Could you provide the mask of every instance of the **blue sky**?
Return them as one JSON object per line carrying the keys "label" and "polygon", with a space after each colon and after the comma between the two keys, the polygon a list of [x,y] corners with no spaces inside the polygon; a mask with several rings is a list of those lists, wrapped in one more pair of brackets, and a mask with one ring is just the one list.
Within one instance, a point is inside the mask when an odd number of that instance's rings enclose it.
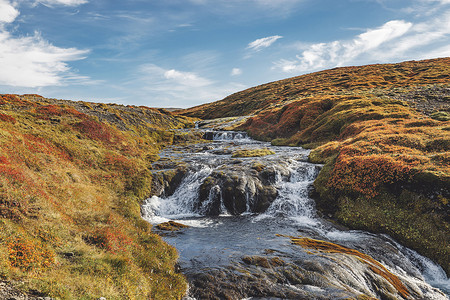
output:
{"label": "blue sky", "polygon": [[221,99],[230,94],[260,84],[338,66],[396,62],[450,56],[450,0],[184,0],[0,0],[0,93],[35,93],[56,98],[160,107],[188,107]]}

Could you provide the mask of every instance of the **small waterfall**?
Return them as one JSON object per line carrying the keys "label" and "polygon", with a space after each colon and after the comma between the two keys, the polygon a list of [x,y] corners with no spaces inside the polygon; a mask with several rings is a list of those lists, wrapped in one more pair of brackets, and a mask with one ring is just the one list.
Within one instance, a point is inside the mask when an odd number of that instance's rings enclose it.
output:
{"label": "small waterfall", "polygon": [[320,166],[310,164],[291,160],[289,163],[289,168],[290,173],[289,180],[283,181],[282,176],[277,176],[277,184],[279,187],[279,192],[278,196],[263,215],[259,216],[257,220],[270,216],[275,217],[289,217],[306,224],[317,225],[318,221],[316,219],[315,202],[309,196],[309,191],[321,168]]}
{"label": "small waterfall", "polygon": [[[445,295],[428,285],[423,279],[449,294],[449,280],[442,268],[426,258],[386,237],[361,231],[343,230],[317,216],[314,202],[309,196],[309,191],[322,166],[306,162],[308,151],[300,148],[276,147],[250,140],[244,132],[205,132],[205,138],[216,141],[208,145],[195,145],[187,156],[184,147],[182,151],[168,149],[164,156],[184,161],[190,168],[173,194],[165,198],[154,196],[146,200],[142,207],[143,218],[154,224],[174,219],[192,227],[181,234],[164,237],[178,248],[180,255],[180,265],[189,274],[204,273],[207,267],[223,269],[229,263],[240,264],[245,273],[254,267],[242,264],[242,256],[247,255],[265,256],[265,252],[282,253],[284,262],[301,262],[299,270],[304,267],[311,267],[321,275],[314,277],[309,269],[305,274],[305,280],[312,280],[310,285],[290,283],[288,279],[278,286],[276,282],[268,283],[279,288],[288,288],[290,293],[306,291],[310,299],[330,299],[326,293],[332,290],[322,289],[323,279],[329,280],[334,288],[340,287],[353,296],[363,292],[375,296],[380,292],[372,284],[376,278],[368,277],[369,268],[354,257],[340,255],[329,259],[292,245],[276,235],[294,236],[298,235],[332,242],[366,253],[386,266],[387,270],[401,279],[415,294],[411,299],[448,299]],[[259,158],[231,158],[232,147],[252,149],[270,146],[277,154]],[[259,215],[255,213],[263,195],[270,200]],[[268,190],[275,191],[272,198],[262,194]],[[232,270],[232,279],[237,276],[236,270]],[[263,268],[257,268],[258,276]],[[288,274],[281,271],[278,275]]]}
{"label": "small waterfall", "polygon": [[141,206],[143,218],[153,223],[157,223],[164,222],[170,219],[176,219],[198,215],[196,212],[195,205],[197,202],[198,194],[198,190],[201,184],[204,180],[212,171],[211,167],[205,164],[204,164],[190,166],[193,167],[185,176],[180,185],[170,197],[164,199],[157,196],[150,197]]}
{"label": "small waterfall", "polygon": [[203,138],[207,140],[220,141],[243,140],[249,140],[249,138],[246,132],[223,131],[206,131],[203,136]]}
{"label": "small waterfall", "polygon": [[[224,201],[223,189],[227,189],[227,199],[233,198],[235,202],[226,204],[231,209],[230,213],[235,214],[240,205],[246,206],[239,212],[243,214],[250,214],[255,213],[255,207],[259,197],[255,181],[261,186],[258,176],[252,173],[248,174],[242,171],[231,173],[224,179],[220,179],[228,170],[223,166],[231,162],[221,160],[217,162],[212,159],[205,158],[193,165],[173,194],[166,198],[154,196],[146,200],[142,207],[144,218],[154,223],[163,220],[193,216],[219,215],[228,213]],[[314,179],[318,173],[321,167],[306,162],[289,159],[282,159],[268,164],[272,177],[266,179],[272,182],[267,185],[276,188],[278,194],[265,213],[266,216],[279,216],[312,218],[315,216],[314,201],[308,197],[309,189]],[[218,178],[219,182],[209,187],[209,193],[202,202],[199,196],[200,187],[215,173]],[[235,194],[229,190],[234,188],[228,182],[234,178],[238,178],[234,189],[241,191]],[[241,196],[244,200],[234,199],[235,195]],[[245,201],[246,204],[239,204],[239,201]],[[225,188],[219,184],[226,184]]]}

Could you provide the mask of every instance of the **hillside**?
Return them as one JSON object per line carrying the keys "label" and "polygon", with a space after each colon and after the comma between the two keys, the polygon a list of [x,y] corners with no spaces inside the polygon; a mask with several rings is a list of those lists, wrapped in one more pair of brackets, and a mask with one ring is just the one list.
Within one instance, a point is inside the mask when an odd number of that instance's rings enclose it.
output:
{"label": "hillside", "polygon": [[0,297],[6,297],[3,293],[5,285],[12,291],[22,291],[35,296],[50,296],[65,299],[97,299],[102,296],[111,299],[138,299],[144,296],[153,299],[179,299],[185,293],[186,283],[183,276],[175,272],[176,250],[162,241],[160,237],[151,232],[151,226],[141,218],[140,202],[151,194],[151,163],[157,159],[159,150],[168,145],[185,142],[199,137],[169,130],[184,127],[192,122],[183,117],[174,117],[168,111],[139,107],[48,99],[35,95],[0,95],[0,281],[2,285]]}
{"label": "hillside", "polygon": [[315,196],[318,208],[323,214],[348,227],[389,234],[405,245],[437,261],[449,274],[450,240],[449,213],[450,157],[450,58],[438,59],[391,64],[338,68],[296,77],[262,85],[236,93],[222,100],[177,112],[187,116],[207,119],[242,116],[251,116],[228,128],[247,131],[254,138],[270,141],[277,145],[299,145],[313,149],[310,155],[310,161],[325,164],[315,183]]}

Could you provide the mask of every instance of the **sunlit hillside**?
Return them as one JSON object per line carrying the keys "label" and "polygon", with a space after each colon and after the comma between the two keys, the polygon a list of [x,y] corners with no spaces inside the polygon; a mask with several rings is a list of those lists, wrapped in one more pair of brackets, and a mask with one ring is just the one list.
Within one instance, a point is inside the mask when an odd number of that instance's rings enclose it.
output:
{"label": "sunlit hillside", "polygon": [[181,114],[205,119],[251,115],[247,120],[234,128],[246,131],[255,138],[269,141],[277,145],[300,145],[313,149],[309,160],[325,164],[315,184],[317,204],[322,213],[349,227],[387,233],[408,246],[437,261],[449,272],[450,248],[449,244],[450,148],[450,57],[435,60],[415,61],[393,64],[338,68],[287,79],[255,87],[232,95],[220,101],[184,110]]}
{"label": "sunlit hillside", "polygon": [[176,250],[162,241],[160,237],[151,232],[151,226],[141,218],[140,202],[151,193],[152,174],[149,165],[158,158],[158,151],[164,146],[188,140],[190,135],[177,134],[169,129],[182,128],[188,123],[185,118],[175,117],[167,112],[150,108],[65,101],[45,98],[35,95],[0,95],[0,280],[7,280],[10,285],[31,295],[48,295],[64,299],[97,299],[102,296],[111,299],[142,299],[141,297],[161,299],[178,299],[185,293],[186,285],[184,277],[175,272],[174,266],[177,258]]}

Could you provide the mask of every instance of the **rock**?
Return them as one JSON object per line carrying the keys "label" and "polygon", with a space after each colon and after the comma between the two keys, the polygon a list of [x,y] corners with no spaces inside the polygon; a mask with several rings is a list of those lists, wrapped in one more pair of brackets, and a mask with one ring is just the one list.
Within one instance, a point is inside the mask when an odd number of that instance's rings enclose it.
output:
{"label": "rock", "polygon": [[160,230],[169,231],[178,231],[184,228],[188,228],[189,226],[176,222],[172,221],[168,221],[168,222],[161,223],[155,226]]}
{"label": "rock", "polygon": [[207,215],[219,215],[223,205],[228,212],[233,215],[238,215],[245,212],[260,213],[265,211],[276,198],[278,194],[275,184],[277,171],[273,168],[264,169],[260,172],[233,164],[234,168],[227,167],[220,170],[215,171],[208,177],[204,181],[201,185],[199,191],[199,200],[197,209]]}
{"label": "rock", "polygon": [[172,195],[184,177],[187,171],[186,165],[179,163],[177,168],[170,169],[160,170],[153,172],[152,187],[152,195],[161,196],[168,196]]}

